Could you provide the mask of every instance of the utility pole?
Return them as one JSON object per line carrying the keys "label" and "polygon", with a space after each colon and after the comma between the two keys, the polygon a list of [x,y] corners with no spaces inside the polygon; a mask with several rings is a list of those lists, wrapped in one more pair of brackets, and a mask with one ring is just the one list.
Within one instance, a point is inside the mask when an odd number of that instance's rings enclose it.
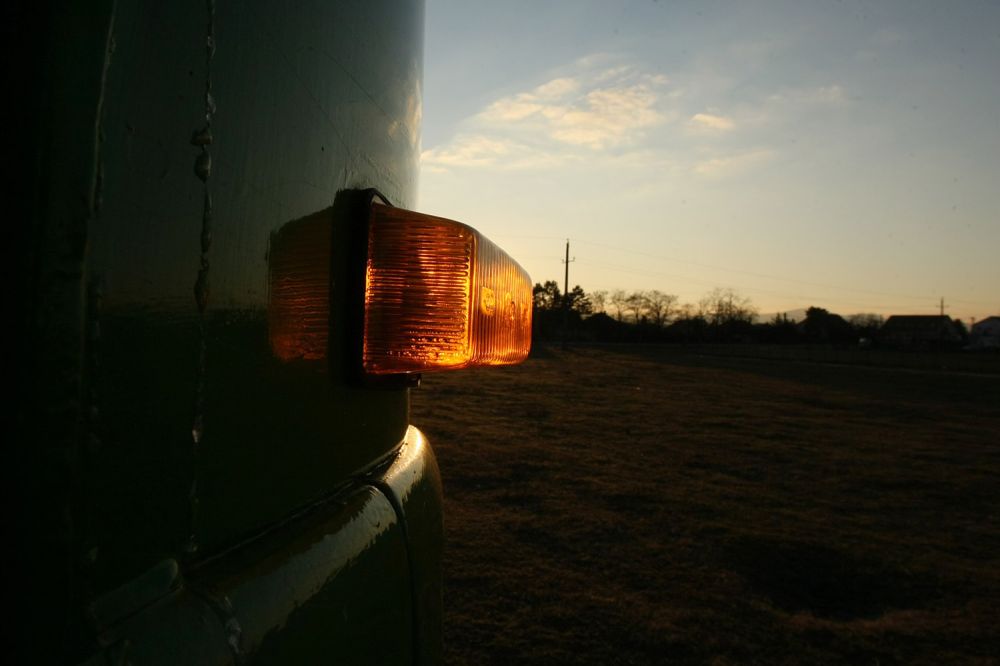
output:
{"label": "utility pole", "polygon": [[569,309],[569,297],[568,280],[569,264],[576,258],[570,259],[569,254],[570,241],[567,237],[565,251],[565,258],[563,262],[565,266],[564,275],[563,310],[563,339],[562,346],[564,350],[568,347]]}
{"label": "utility pole", "polygon": [[571,260],[569,256],[570,241],[567,238],[565,249],[565,258],[563,262],[565,264],[564,281],[564,298],[569,293],[568,284],[568,277],[569,263],[575,261],[575,257]]}
{"label": "utility pole", "polygon": [[[945,343],[945,333],[946,327],[943,321],[939,324],[940,332],[940,345],[943,350]],[[939,302],[939,312],[942,319],[944,318],[945,304],[944,299],[942,295]]]}

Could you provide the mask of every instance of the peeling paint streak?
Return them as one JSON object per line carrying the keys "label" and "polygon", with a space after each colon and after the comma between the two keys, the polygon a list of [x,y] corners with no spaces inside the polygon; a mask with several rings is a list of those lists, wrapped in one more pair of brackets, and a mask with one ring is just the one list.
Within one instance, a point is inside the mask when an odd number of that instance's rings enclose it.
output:
{"label": "peeling paint streak", "polygon": [[193,471],[191,488],[189,493],[190,515],[190,534],[187,550],[192,555],[198,548],[195,533],[198,511],[198,458],[204,432],[204,415],[206,368],[206,316],[210,295],[209,275],[212,238],[212,200],[210,186],[212,162],[210,149],[213,141],[212,126],[216,105],[212,92],[212,61],[216,50],[215,31],[215,0],[206,0],[207,21],[206,25],[205,58],[204,125],[193,132],[190,141],[199,151],[194,163],[194,175],[203,182],[203,201],[201,223],[199,268],[194,287],[194,296],[198,311],[199,337],[194,406],[194,416],[191,429],[192,439],[192,459]]}
{"label": "peeling paint streak", "polygon": [[[86,498],[90,497],[90,468],[95,457],[102,447],[99,398],[96,387],[100,371],[101,335],[100,317],[103,295],[103,287],[100,275],[90,274],[89,265],[84,263],[84,281],[85,285],[83,350],[81,369],[83,374],[82,411],[83,434],[81,452],[82,465],[88,470],[79,480],[77,490],[79,497],[78,568],[81,574],[81,596],[90,595],[91,577],[101,549],[94,536],[93,510]],[[96,127],[94,161],[94,177],[92,183],[90,218],[88,228],[99,218],[102,210],[104,185],[105,97],[107,89],[108,75],[116,45],[114,36],[117,5],[111,3],[96,112]]]}

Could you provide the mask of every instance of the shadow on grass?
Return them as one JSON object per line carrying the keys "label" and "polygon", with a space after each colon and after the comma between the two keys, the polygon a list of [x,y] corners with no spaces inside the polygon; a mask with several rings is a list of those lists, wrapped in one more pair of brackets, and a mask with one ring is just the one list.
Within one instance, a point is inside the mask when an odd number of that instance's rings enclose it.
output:
{"label": "shadow on grass", "polygon": [[775,607],[791,613],[808,612],[817,617],[835,620],[872,619],[894,610],[922,608],[935,599],[939,583],[928,576],[916,575],[876,559],[863,557],[815,543],[782,541],[747,536],[736,540],[726,549],[729,567],[743,577],[756,594],[768,598]]}

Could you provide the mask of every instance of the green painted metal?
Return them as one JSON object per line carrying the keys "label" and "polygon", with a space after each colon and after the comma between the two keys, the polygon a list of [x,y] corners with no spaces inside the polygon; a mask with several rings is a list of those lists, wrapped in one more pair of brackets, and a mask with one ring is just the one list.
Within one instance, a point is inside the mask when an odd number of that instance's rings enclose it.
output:
{"label": "green painted metal", "polygon": [[[15,182],[26,194],[14,209],[26,221],[17,235],[16,335],[26,352],[13,376],[28,389],[5,412],[5,427],[21,445],[10,469],[22,513],[14,531],[33,590],[22,595],[24,636],[13,652],[29,661],[80,661],[91,657],[153,662],[172,654],[189,663],[259,660],[282,663],[336,659],[350,663],[434,663],[440,659],[440,481],[430,448],[408,423],[407,389],[362,387],[355,380],[349,351],[356,346],[357,196],[374,187],[395,204],[413,207],[418,155],[423,2],[157,2],[123,0],[85,8],[69,2],[20,12],[28,19],[24,43],[38,43],[45,56],[28,64],[31,98],[16,156],[29,166]],[[320,229],[328,250],[327,354],[285,359],[274,351],[272,243],[295,225]]]}
{"label": "green painted metal", "polygon": [[[289,664],[334,661],[347,664],[412,663],[412,604],[403,531],[390,501],[374,487],[364,485],[336,502],[320,504],[253,543],[207,563],[177,580],[167,594],[98,632],[98,640],[103,647],[97,660],[117,657],[144,664],[217,663]],[[132,597],[150,588],[147,575],[114,592],[121,597],[126,590]]]}
{"label": "green painted metal", "polygon": [[[417,158],[422,14],[420,6],[396,3],[217,4],[212,14],[201,4],[120,2],[115,17],[115,54],[109,69],[104,116],[102,208],[91,229],[90,278],[102,288],[100,319],[102,361],[96,397],[112,411],[98,469],[111,471],[100,480],[101,505],[132,495],[132,528],[97,525],[103,542],[125,533],[138,537],[113,550],[120,553],[189,547],[212,553],[325,493],[391,451],[403,439],[407,417],[407,393],[361,390],[331,375],[328,360],[286,363],[273,356],[268,340],[268,260],[271,235],[301,218],[328,217],[332,228],[351,224],[332,209],[341,189],[376,187],[401,203],[413,200]],[[136,573],[134,564],[110,557],[101,579]],[[330,328],[345,326],[344,302],[330,303]],[[208,304],[200,315],[194,287],[204,271]],[[204,183],[194,168],[207,150],[213,166]],[[205,149],[190,142],[209,121],[212,141]],[[143,532],[149,516],[160,516],[154,535]],[[205,46],[209,24],[216,49],[208,60]],[[157,492],[141,493],[136,484],[153,483]],[[147,480],[123,471],[145,468]],[[336,263],[332,277],[340,277],[348,267]],[[214,103],[205,106],[208,87]]]}

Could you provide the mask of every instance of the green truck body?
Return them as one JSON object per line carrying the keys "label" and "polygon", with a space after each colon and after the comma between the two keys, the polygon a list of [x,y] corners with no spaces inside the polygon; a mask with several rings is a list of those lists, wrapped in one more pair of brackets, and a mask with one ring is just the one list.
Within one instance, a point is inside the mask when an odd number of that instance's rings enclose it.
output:
{"label": "green truck body", "polygon": [[[16,396],[4,407],[10,478],[16,611],[13,663],[434,663],[440,660],[441,494],[431,446],[408,421],[408,388],[400,382],[368,387],[356,380],[358,223],[371,187],[394,204],[413,208],[419,157],[423,22],[422,2],[160,2],[120,0],[17,5],[9,11],[8,69],[20,103],[12,137],[11,232],[7,245],[14,337],[10,359]],[[300,323],[294,307],[275,312],[275,294],[288,287],[300,259],[312,273],[301,288],[320,341],[309,350],[279,355],[276,331]]]}

